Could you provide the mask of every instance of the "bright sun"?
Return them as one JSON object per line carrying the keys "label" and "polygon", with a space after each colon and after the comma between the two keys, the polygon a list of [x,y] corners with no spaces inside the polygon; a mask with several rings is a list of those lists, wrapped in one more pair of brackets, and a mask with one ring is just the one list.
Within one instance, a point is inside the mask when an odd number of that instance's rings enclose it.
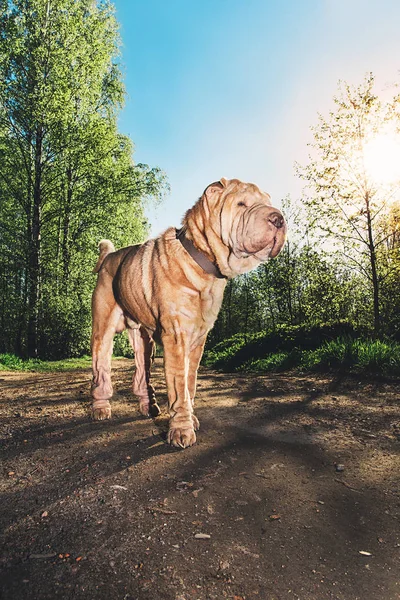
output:
{"label": "bright sun", "polygon": [[375,182],[390,185],[400,180],[400,134],[392,132],[383,132],[374,136],[364,145],[364,162],[366,170]]}

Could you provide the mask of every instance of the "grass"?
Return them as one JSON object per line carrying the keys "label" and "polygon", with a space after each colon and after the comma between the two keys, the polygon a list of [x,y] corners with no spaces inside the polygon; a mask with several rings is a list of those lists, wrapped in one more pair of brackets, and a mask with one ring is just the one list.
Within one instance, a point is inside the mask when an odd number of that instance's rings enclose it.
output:
{"label": "grass", "polygon": [[369,374],[396,376],[400,375],[400,344],[394,342],[368,339],[357,339],[353,340],[346,338],[339,338],[323,345],[319,348],[303,357],[302,364],[303,368],[310,370],[326,371],[327,370],[338,370]]}
{"label": "grass", "polygon": [[[0,372],[5,371],[36,372],[63,372],[77,370],[81,370],[91,368],[92,362],[91,357],[86,355],[82,357],[65,359],[54,361],[49,361],[37,359],[22,359],[12,354],[0,354]],[[113,360],[119,360],[126,357],[121,356],[113,356]]]}
{"label": "grass", "polygon": [[208,352],[206,362],[207,366],[218,368],[224,371],[279,372],[294,370],[305,372],[330,372],[335,371],[368,375],[400,376],[400,344],[393,342],[343,336],[323,342],[315,348],[302,348],[300,344],[290,349],[285,348],[274,351],[265,351],[261,357],[258,351],[252,352],[258,348],[253,339],[247,343],[243,341],[239,344],[237,338],[233,340],[230,353],[228,340],[224,340],[224,347],[219,350],[217,347]]}
{"label": "grass", "polygon": [[76,358],[65,359],[54,361],[45,361],[38,359],[22,359],[13,354],[7,354],[0,354],[0,371],[11,371],[34,372],[60,372],[74,370],[85,369],[91,366],[91,357],[87,356]]}
{"label": "grass", "polygon": [[[87,369],[91,367],[91,357],[86,355],[82,357],[65,359],[54,361],[48,361],[37,359],[22,359],[13,354],[7,354],[0,354],[0,371],[40,372],[63,372],[67,371]],[[122,359],[123,357],[119,356],[117,357],[113,356],[114,360]]]}
{"label": "grass", "polygon": [[[316,372],[329,372],[333,371],[390,376],[400,376],[400,344],[395,342],[343,336],[323,341],[323,337],[316,337],[313,348],[307,332],[293,336],[293,332],[278,339],[276,332],[270,337],[263,331],[246,338],[240,333],[220,343],[206,353],[204,363],[208,366],[228,372],[240,371],[261,372],[280,372],[292,370]],[[0,354],[0,371],[59,372],[91,368],[91,360],[90,356],[54,361],[44,361],[37,359],[22,359],[12,354]]]}

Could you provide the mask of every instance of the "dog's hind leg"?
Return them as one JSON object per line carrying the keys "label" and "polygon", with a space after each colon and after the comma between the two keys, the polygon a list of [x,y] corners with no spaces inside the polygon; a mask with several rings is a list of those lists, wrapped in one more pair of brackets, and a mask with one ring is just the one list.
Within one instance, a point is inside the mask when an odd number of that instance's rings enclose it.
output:
{"label": "dog's hind leg", "polygon": [[91,392],[93,417],[96,421],[111,418],[111,406],[109,401],[113,394],[113,389],[111,381],[111,359],[113,347],[113,340],[115,333],[121,331],[125,328],[123,314],[121,309],[116,302],[112,290],[111,283],[106,276],[99,281],[93,294],[92,305],[93,324],[91,341],[93,378]]}
{"label": "dog's hind leg", "polygon": [[133,379],[133,392],[139,399],[139,409],[142,415],[156,417],[161,413],[155,397],[155,391],[150,382],[151,365],[154,359],[155,346],[154,342],[145,329],[141,328],[128,329],[128,334],[135,356],[135,371]]}

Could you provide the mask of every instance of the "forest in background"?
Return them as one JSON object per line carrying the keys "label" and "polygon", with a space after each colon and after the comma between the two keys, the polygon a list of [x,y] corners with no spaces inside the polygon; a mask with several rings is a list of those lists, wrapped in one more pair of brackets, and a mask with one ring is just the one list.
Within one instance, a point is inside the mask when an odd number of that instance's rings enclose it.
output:
{"label": "forest in background", "polygon": [[289,196],[283,200],[283,211],[288,221],[289,239],[278,257],[250,273],[229,282],[225,296],[223,307],[209,341],[209,348],[236,334],[242,334],[249,339],[254,332],[271,333],[285,329],[294,333],[300,326],[305,334],[314,329],[316,344],[321,341],[318,331],[333,324],[339,325],[326,339],[349,335],[400,342],[400,334],[400,97],[397,86],[393,86],[393,96],[384,103],[375,92],[373,75],[369,74],[359,86],[352,86],[340,81],[333,108],[327,117],[320,116],[314,128],[308,164],[295,166],[297,173],[304,183],[303,197],[293,202]]}
{"label": "forest in background", "polygon": [[[116,247],[145,241],[149,230],[144,211],[146,201],[159,201],[169,184],[161,169],[133,162],[133,142],[118,131],[117,118],[125,96],[120,70],[118,26],[111,3],[88,0],[23,0],[0,4],[0,327],[0,352],[49,359],[80,356],[89,352],[91,294],[96,280],[92,272],[97,255],[97,242],[104,237],[112,239]],[[315,124],[308,164],[295,167],[304,184],[303,196],[295,201],[288,197],[283,200],[283,209],[288,221],[289,239],[282,253],[274,260],[228,283],[222,310],[208,341],[209,350],[235,336],[228,345],[251,343],[256,335],[269,336],[287,331],[290,340],[306,337],[311,330],[320,342],[320,331],[328,331],[328,340],[345,334],[400,342],[400,219],[399,186],[400,175],[381,178],[368,170],[365,153],[372,138],[381,135],[400,135],[400,96],[396,85],[389,100],[383,102],[374,90],[374,77],[369,74],[358,87],[340,83],[333,110]],[[117,341],[118,352],[129,352],[123,338]]]}
{"label": "forest in background", "polygon": [[97,258],[99,239],[111,237],[117,247],[143,241],[150,229],[144,214],[144,204],[149,198],[160,199],[166,180],[160,169],[133,162],[133,142],[118,131],[117,117],[124,101],[124,90],[119,65],[119,36],[112,3],[87,0],[19,0],[0,4],[0,296],[0,351],[31,357],[54,358],[80,355],[88,352],[91,325],[90,300],[95,281],[92,271]]}

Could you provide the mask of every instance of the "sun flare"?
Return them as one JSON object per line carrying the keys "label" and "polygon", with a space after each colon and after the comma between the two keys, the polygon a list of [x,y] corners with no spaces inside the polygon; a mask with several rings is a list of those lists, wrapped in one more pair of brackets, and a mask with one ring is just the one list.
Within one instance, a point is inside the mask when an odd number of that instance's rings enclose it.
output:
{"label": "sun flare", "polygon": [[400,134],[393,132],[385,131],[372,137],[364,146],[364,163],[367,172],[375,182],[388,185],[400,181]]}

